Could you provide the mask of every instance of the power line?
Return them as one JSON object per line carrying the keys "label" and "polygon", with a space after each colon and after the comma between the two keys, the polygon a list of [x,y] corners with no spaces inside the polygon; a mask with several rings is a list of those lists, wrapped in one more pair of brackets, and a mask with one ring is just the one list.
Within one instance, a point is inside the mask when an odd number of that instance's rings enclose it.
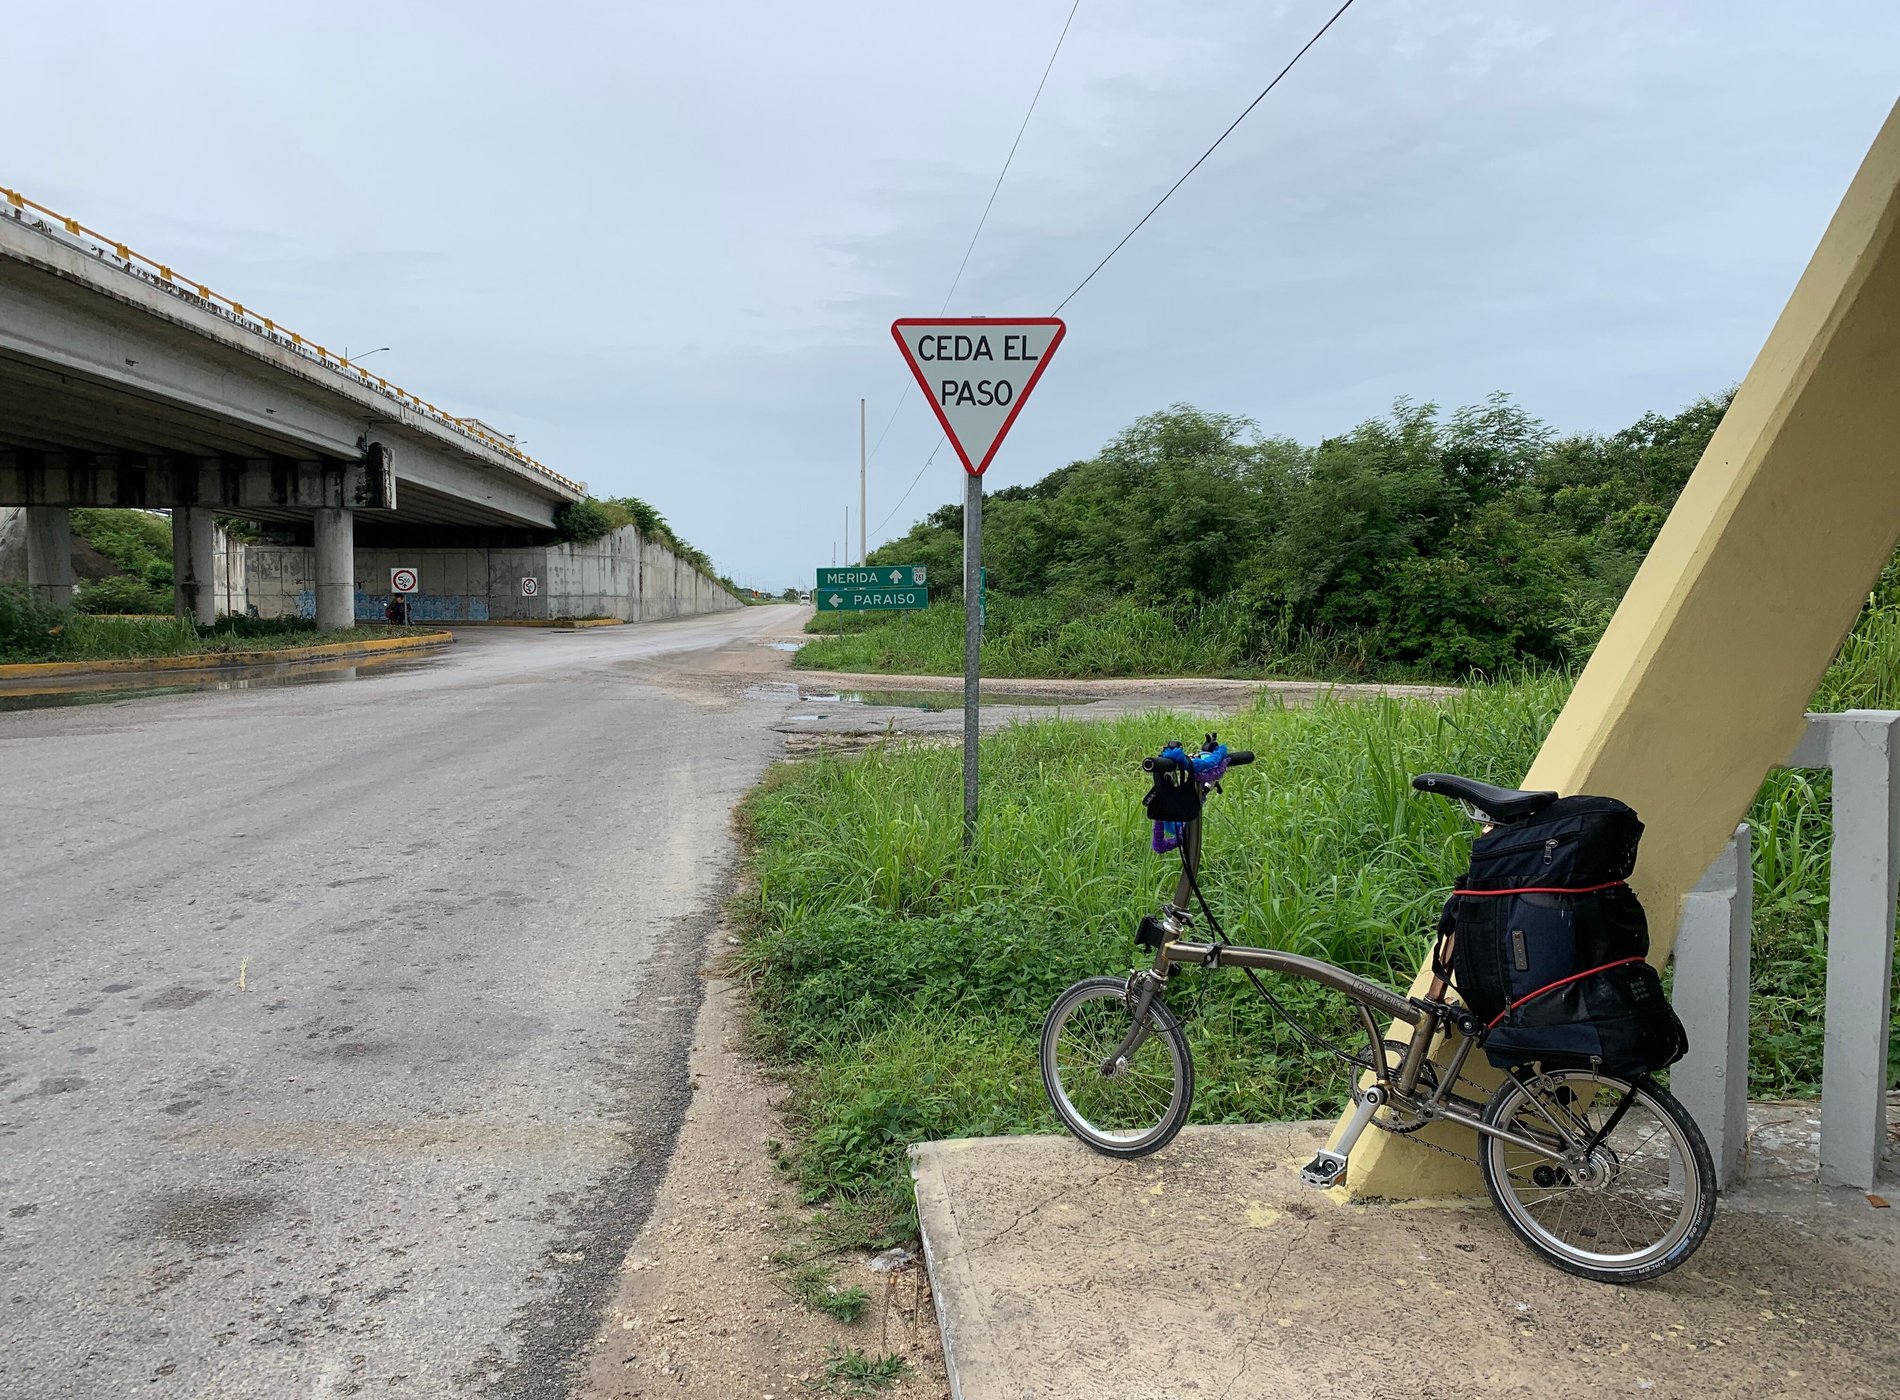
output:
{"label": "power line", "polygon": [[[1109,251],[1082,280],[1056,306],[1051,314],[1059,314],[1139,231],[1251,113],[1279,84],[1306,54],[1350,8],[1354,0],[1345,0],[1328,20],[1317,30],[1249,104],[1168,189],[1128,232]],[[993,190],[977,229],[944,305],[945,311],[957,286],[998,191],[1033,111],[1076,11],[1073,6],[1037,89],[1008,158]],[[877,528],[879,533],[902,506],[935,459],[945,442],[940,438],[938,444],[903,495]],[[901,398],[879,439],[880,445],[902,403]]]}
{"label": "power line", "polygon": [[940,437],[936,446],[899,500],[873,533],[881,532],[885,525],[895,516],[935,459],[946,439]]}
{"label": "power line", "polygon": [[1001,170],[941,308],[940,315],[945,314],[958,286],[1006,176],[1051,72],[1081,0],[1075,0],[1053,50]]}
{"label": "power line", "polygon": [[1143,216],[1135,225],[1055,308],[1051,315],[1058,314],[1111,260],[1244,120],[1351,6],[1354,0],[1344,0],[1340,7],[1313,35],[1221,134]]}
{"label": "power line", "polygon": [[[945,313],[959,285],[1031,119],[1077,12],[1081,0],[1074,0],[1059,34],[1025,114],[940,309],[940,315]],[[867,459],[872,462],[907,399],[900,392],[904,382],[900,378],[900,391],[893,409]],[[886,518],[884,524],[896,513],[922,476],[922,470]],[[924,467],[934,460],[943,443],[941,438]]]}

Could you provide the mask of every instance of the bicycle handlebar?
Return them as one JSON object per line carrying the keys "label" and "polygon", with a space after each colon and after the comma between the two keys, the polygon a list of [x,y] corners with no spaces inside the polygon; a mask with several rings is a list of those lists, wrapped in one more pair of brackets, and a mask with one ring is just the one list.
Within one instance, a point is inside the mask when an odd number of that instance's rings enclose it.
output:
{"label": "bicycle handlebar", "polygon": [[[1163,756],[1154,756],[1143,759],[1142,771],[1152,774],[1166,774],[1179,771],[1191,772],[1196,770],[1195,760],[1191,758],[1184,762]],[[1228,751],[1224,762],[1227,767],[1244,766],[1255,762],[1256,754],[1251,751]]]}

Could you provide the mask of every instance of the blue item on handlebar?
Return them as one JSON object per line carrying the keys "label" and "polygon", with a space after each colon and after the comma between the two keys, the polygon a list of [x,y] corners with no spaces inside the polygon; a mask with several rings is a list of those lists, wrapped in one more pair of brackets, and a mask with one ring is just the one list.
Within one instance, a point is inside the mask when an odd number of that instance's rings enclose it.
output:
{"label": "blue item on handlebar", "polygon": [[1143,803],[1154,821],[1151,847],[1158,854],[1177,849],[1184,838],[1186,823],[1198,817],[1205,793],[1221,781],[1229,764],[1229,749],[1225,743],[1216,743],[1213,748],[1191,755],[1180,744],[1171,744],[1146,765],[1153,774],[1153,784]]}

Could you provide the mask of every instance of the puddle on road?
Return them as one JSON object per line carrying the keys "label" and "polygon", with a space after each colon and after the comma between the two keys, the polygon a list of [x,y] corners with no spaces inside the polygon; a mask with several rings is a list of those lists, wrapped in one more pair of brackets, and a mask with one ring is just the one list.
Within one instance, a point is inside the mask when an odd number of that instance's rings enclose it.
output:
{"label": "puddle on road", "polygon": [[[893,689],[845,692],[835,697],[806,696],[807,700],[828,699],[880,707],[941,711],[962,709],[962,695],[960,690],[915,690]],[[1041,706],[1048,707],[1091,703],[1086,698],[1038,694],[998,694],[985,692],[981,697],[982,706]]]}
{"label": "puddle on road", "polygon": [[767,644],[770,648],[786,652],[795,653],[807,644],[805,641],[774,641]]}
{"label": "puddle on road", "polygon": [[422,660],[406,657],[387,660],[361,659],[346,661],[275,665],[173,673],[157,684],[149,674],[117,681],[111,679],[75,680],[62,687],[0,688],[0,713],[89,705],[209,691],[237,691],[314,684],[344,683],[422,670],[440,663],[440,658]]}
{"label": "puddle on road", "polygon": [[[804,691],[789,682],[769,682],[748,687],[745,693],[750,698],[783,700],[804,705],[875,709],[907,709],[935,713],[959,710],[962,704],[961,691],[904,689],[821,692]],[[982,698],[983,707],[1061,707],[1082,708],[1094,703],[1093,698],[1042,694],[985,694]],[[785,718],[793,722],[812,722],[828,718],[828,711],[792,713]]]}

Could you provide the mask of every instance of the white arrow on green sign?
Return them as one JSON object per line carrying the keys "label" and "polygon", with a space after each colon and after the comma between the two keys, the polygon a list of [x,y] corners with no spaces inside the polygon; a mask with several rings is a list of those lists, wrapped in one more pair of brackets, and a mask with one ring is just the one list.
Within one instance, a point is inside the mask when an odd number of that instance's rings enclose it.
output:
{"label": "white arrow on green sign", "polygon": [[921,565],[879,565],[821,568],[817,569],[817,590],[852,588],[893,589],[903,587],[921,587],[927,584],[927,568]]}
{"label": "white arrow on green sign", "polygon": [[820,612],[837,612],[922,609],[928,606],[928,587],[908,585],[895,587],[887,584],[851,586],[827,590],[822,587],[814,593],[815,609]]}

